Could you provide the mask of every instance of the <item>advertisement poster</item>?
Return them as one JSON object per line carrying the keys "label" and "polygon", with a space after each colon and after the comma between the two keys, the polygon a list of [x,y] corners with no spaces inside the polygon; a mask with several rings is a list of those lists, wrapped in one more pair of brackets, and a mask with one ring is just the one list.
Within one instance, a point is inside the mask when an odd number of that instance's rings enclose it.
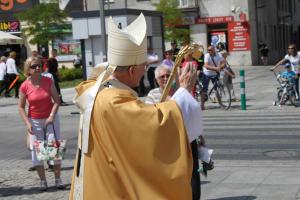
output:
{"label": "advertisement poster", "polygon": [[247,22],[230,22],[232,23],[228,23],[228,29],[229,47],[229,51],[249,51],[250,49],[250,44],[249,27],[249,23]]}
{"label": "advertisement poster", "polygon": [[20,33],[20,22],[18,21],[0,21],[0,31],[7,32],[16,33]]}
{"label": "advertisement poster", "polygon": [[73,61],[77,54],[80,54],[81,56],[81,49],[80,40],[73,40],[71,35],[69,36],[63,38],[65,39],[57,39],[53,41],[53,48],[57,49],[58,51],[57,61]]}
{"label": "advertisement poster", "polygon": [[227,45],[226,34],[225,32],[210,32],[210,45],[215,46],[217,49],[222,50],[227,49]]}

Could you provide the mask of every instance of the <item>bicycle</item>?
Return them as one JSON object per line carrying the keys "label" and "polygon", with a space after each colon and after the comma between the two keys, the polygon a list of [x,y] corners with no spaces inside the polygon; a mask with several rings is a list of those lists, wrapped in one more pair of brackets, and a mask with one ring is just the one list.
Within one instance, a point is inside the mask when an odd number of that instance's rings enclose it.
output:
{"label": "bicycle", "polygon": [[[229,88],[223,84],[219,77],[218,77],[216,81],[213,84],[213,86],[205,96],[205,101],[209,100],[214,103],[216,101],[210,96],[213,94],[222,109],[227,110],[231,107],[231,94]],[[195,95],[195,99],[199,102],[201,102],[201,94],[204,88],[201,80],[199,78],[196,83]]]}

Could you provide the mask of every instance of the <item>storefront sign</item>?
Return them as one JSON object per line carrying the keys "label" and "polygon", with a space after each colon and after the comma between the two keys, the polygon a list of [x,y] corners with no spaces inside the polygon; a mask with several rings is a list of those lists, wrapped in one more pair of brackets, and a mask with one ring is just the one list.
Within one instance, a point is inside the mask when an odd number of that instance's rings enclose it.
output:
{"label": "storefront sign", "polygon": [[1,22],[0,20],[0,31],[7,32],[20,32],[20,22],[18,21],[3,21]]}
{"label": "storefront sign", "polygon": [[228,33],[229,47],[229,51],[246,51],[250,50],[250,44],[249,27],[249,23],[247,22],[231,22],[229,23],[228,24]]}
{"label": "storefront sign", "polygon": [[13,12],[22,11],[32,7],[33,5],[37,3],[37,1],[35,0],[0,0],[0,14],[3,13],[5,13],[13,11]]}
{"label": "storefront sign", "polygon": [[190,25],[195,24],[195,17],[183,17],[182,20],[182,24],[180,25]]}
{"label": "storefront sign", "polygon": [[196,18],[195,23],[198,24],[212,24],[225,23],[232,22],[234,21],[234,17],[232,16],[223,16],[219,17],[215,17],[201,18]]}

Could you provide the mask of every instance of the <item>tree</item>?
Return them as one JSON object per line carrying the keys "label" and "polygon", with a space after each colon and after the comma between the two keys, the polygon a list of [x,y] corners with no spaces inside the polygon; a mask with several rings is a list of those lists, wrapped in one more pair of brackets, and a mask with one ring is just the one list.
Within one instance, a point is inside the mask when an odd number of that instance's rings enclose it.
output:
{"label": "tree", "polygon": [[27,36],[32,36],[32,38],[28,41],[32,44],[49,45],[49,42],[57,38],[61,38],[65,34],[67,14],[63,11],[59,9],[59,0],[51,0],[46,3],[41,3],[28,10],[21,13],[16,14],[15,17],[20,21],[26,21],[26,26],[21,31]]}
{"label": "tree", "polygon": [[180,9],[177,8],[179,4],[178,0],[160,0],[160,2],[154,4],[156,8],[156,10],[162,12],[163,14],[163,20],[164,32],[165,40],[168,41],[176,41],[180,43],[184,43],[189,42],[190,38],[189,36],[190,34],[190,30],[179,26],[182,22],[183,14]]}

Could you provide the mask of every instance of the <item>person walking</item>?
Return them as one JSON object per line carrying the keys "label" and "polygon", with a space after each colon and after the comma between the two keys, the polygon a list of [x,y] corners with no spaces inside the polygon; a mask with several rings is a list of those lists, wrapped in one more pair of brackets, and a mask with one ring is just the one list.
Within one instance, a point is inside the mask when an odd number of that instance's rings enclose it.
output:
{"label": "person walking", "polygon": [[[18,105],[19,113],[25,124],[27,128],[27,132],[30,136],[30,147],[32,150],[32,162],[37,172],[40,179],[40,185],[39,189],[43,191],[47,190],[48,186],[46,179],[43,161],[37,160],[36,151],[33,145],[34,141],[39,140],[44,140],[44,130],[45,128],[49,131],[55,129],[56,137],[59,141],[60,137],[60,123],[59,118],[57,113],[60,104],[60,100],[56,89],[53,82],[50,78],[45,77],[41,75],[42,69],[41,60],[37,57],[26,59],[24,67],[24,72],[27,78],[22,84],[20,88],[20,96]],[[64,186],[60,177],[61,165],[61,161],[57,160],[55,161],[50,161],[53,163],[54,167],[55,184],[58,189],[64,189]],[[26,115],[25,107],[27,101],[28,105],[28,112]],[[48,126],[49,124],[53,124],[53,126]],[[50,134],[49,138],[54,135]]]}
{"label": "person walking", "polygon": [[296,77],[294,81],[295,85],[295,88],[298,95],[299,97],[299,85],[300,67],[300,53],[297,49],[295,44],[290,44],[288,47],[287,53],[282,60],[281,60],[272,68],[270,69],[272,70],[276,69],[278,66],[283,64],[287,61],[289,61],[291,65],[293,71],[297,74],[297,79]]}
{"label": "person walking", "polygon": [[268,56],[269,50],[268,46],[264,43],[260,43],[259,45],[259,49],[261,56],[261,60],[262,64],[266,66],[268,63]]}
{"label": "person walking", "polygon": [[221,70],[220,75],[220,80],[223,82],[224,86],[228,88],[230,92],[231,96],[231,100],[233,101],[237,101],[236,95],[235,94],[233,85],[233,81],[232,81],[236,76],[234,72],[227,61],[227,58],[229,54],[226,50],[220,52],[225,62],[225,66],[223,70]]}
{"label": "person walking", "polygon": [[[16,53],[17,52],[13,51],[11,53],[10,51],[9,57],[6,62],[7,72],[6,70],[7,74],[8,83],[5,94],[5,97],[10,97],[10,95],[9,94],[12,89],[15,88],[15,98],[19,98],[19,86],[20,84],[18,80],[19,76],[19,73],[17,69],[16,62],[15,64]],[[9,88],[10,87],[12,88]]]}
{"label": "person walking", "polygon": [[0,61],[0,97],[2,93],[8,86],[8,82],[6,78],[6,73],[7,69],[6,64],[6,58],[5,56],[1,56]]}
{"label": "person walking", "polygon": [[169,50],[165,52],[164,55],[165,57],[163,61],[162,60],[162,64],[167,65],[165,66],[169,66],[168,67],[171,71],[172,69],[173,68],[175,64],[172,59],[173,57],[172,52],[173,51]]}
{"label": "person walking", "polygon": [[54,83],[60,98],[61,106],[65,106],[67,105],[63,100],[60,87],[59,84],[59,77],[58,66],[58,62],[56,58],[57,56],[57,51],[56,49],[52,49],[51,53],[52,57],[48,59],[47,65],[47,69],[49,73],[51,73],[54,79]]}
{"label": "person walking", "polygon": [[179,79],[180,87],[169,101],[153,105],[148,105],[139,100],[136,93],[131,88],[137,86],[146,69],[147,57],[146,20],[142,13],[135,21],[121,31],[111,17],[108,21],[108,51],[107,55],[109,67],[102,73],[96,81],[91,80],[82,83],[76,88],[77,92],[75,103],[80,109],[82,114],[79,132],[79,146],[76,157],[69,199],[75,199],[79,198],[85,200],[93,199],[97,196],[101,196],[101,199],[170,199],[175,200],[192,199],[192,192],[190,184],[193,163],[189,144],[203,132],[201,107],[190,93],[196,79],[196,71],[188,66],[182,73]]}

